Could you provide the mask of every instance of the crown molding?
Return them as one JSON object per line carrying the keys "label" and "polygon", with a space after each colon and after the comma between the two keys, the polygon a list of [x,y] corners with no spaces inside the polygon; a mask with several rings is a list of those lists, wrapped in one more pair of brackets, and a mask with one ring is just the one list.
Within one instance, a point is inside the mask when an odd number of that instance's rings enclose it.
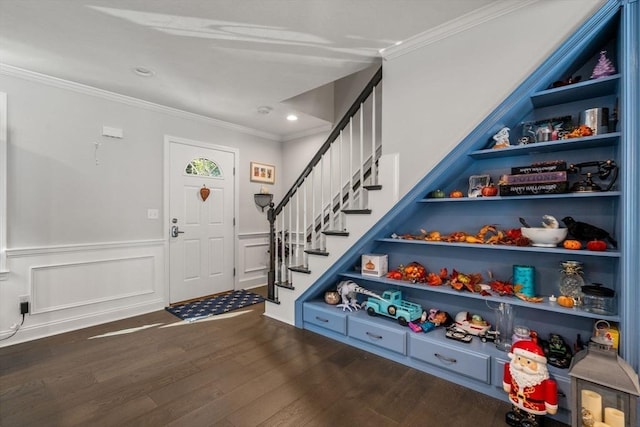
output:
{"label": "crown molding", "polygon": [[391,60],[428,45],[447,38],[494,19],[530,5],[540,0],[511,1],[513,0],[499,0],[481,8],[426,31],[418,34],[402,42],[401,44],[384,49],[380,53],[384,60]]}
{"label": "crown molding", "polygon": [[6,64],[0,62],[0,75],[15,77],[44,84],[50,86],[100,98],[119,103],[135,107],[142,108],[180,118],[197,121],[210,125],[279,142],[283,139],[278,135],[235,124],[217,119],[197,114],[128,96],[108,91],[94,87],[31,71]]}

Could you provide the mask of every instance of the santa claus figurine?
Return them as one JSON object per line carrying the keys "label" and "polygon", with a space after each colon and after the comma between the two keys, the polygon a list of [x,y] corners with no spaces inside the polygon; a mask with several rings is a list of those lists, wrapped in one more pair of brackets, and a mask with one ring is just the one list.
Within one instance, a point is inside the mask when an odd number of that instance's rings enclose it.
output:
{"label": "santa claus figurine", "polygon": [[530,427],[536,427],[540,426],[546,413],[553,414],[557,413],[557,386],[555,381],[549,378],[547,366],[547,360],[541,347],[534,340],[522,340],[514,343],[508,355],[511,361],[504,365],[503,388],[509,395],[509,399],[513,406],[512,410],[506,414],[506,421],[509,426]]}

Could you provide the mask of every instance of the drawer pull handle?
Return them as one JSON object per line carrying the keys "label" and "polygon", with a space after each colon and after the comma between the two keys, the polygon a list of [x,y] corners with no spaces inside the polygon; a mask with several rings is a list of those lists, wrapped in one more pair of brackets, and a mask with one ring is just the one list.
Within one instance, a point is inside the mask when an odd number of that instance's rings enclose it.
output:
{"label": "drawer pull handle", "polygon": [[328,319],[322,318],[318,316],[315,316],[315,318],[319,321],[326,323],[330,322],[329,321]]}
{"label": "drawer pull handle", "polygon": [[453,358],[446,357],[438,353],[434,353],[434,356],[444,362],[449,363],[457,363],[457,360]]}
{"label": "drawer pull handle", "polygon": [[566,393],[562,392],[564,391],[558,390],[557,393],[558,396],[565,398],[567,397]]}
{"label": "drawer pull handle", "polygon": [[366,336],[367,335],[375,339],[382,339],[383,337],[383,336],[371,333],[372,332],[366,332]]}

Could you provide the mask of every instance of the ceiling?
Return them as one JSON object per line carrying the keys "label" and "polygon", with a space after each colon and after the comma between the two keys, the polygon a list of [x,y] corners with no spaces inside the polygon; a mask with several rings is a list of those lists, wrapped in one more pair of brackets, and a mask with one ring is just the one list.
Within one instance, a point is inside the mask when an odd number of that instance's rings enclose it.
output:
{"label": "ceiling", "polygon": [[[326,121],[303,113],[295,123],[284,120],[291,109],[284,101],[381,62],[380,49],[386,48],[480,9],[498,0],[0,0],[0,63],[114,92],[250,128],[276,140],[281,140],[327,125]],[[154,74],[146,78],[135,73],[137,66],[149,70]],[[258,109],[262,105],[272,109],[269,114],[259,114]]]}

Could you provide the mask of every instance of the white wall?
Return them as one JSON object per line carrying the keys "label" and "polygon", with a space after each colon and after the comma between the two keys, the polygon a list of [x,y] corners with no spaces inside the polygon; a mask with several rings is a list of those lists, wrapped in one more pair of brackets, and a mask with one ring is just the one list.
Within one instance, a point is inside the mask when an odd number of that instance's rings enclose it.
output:
{"label": "white wall", "polygon": [[[496,107],[604,2],[600,0],[534,1],[525,7],[443,38],[434,33],[429,41],[429,34],[425,34],[426,44],[416,49],[394,57],[392,48],[387,54],[390,58],[383,63],[384,100],[383,105],[383,153],[400,153],[400,194],[405,194]],[[396,52],[401,53],[405,45],[401,45]]]}
{"label": "white wall", "polygon": [[[242,287],[264,283],[266,262],[264,237],[268,229],[267,217],[254,204],[253,195],[261,186],[249,181],[249,163],[257,161],[275,165],[278,171],[282,170],[281,142],[223,125],[218,122],[46,78],[0,74],[0,92],[6,92],[8,104],[7,197],[7,249],[9,274],[6,281],[0,282],[0,336],[4,336],[19,318],[19,296],[28,295],[31,301],[31,313],[17,336],[0,344],[4,345],[163,308],[168,301],[164,277],[165,255],[164,230],[170,223],[163,216],[163,136],[168,135],[237,148],[239,153],[239,211],[237,215],[239,238],[238,258],[247,265],[239,266],[239,283]],[[104,125],[123,129],[124,139],[114,139],[101,136]],[[280,199],[284,181],[278,180],[269,189]],[[148,208],[159,209],[161,219],[147,220]],[[96,166],[95,142],[101,143]]]}

